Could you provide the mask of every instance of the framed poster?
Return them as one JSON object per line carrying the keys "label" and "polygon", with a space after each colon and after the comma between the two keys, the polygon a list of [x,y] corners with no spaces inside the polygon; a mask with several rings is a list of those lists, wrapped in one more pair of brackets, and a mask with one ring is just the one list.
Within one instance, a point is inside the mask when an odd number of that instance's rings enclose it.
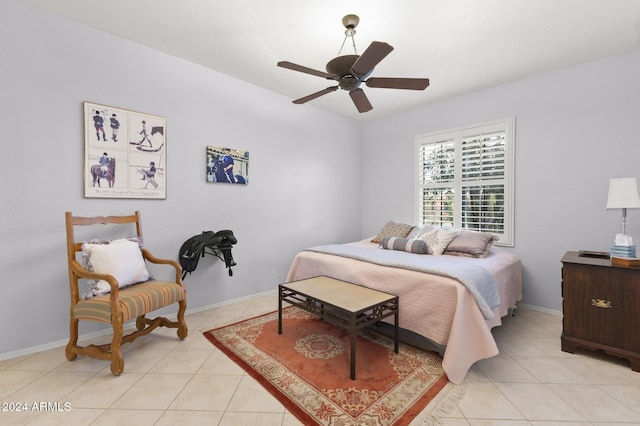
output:
{"label": "framed poster", "polygon": [[162,117],[84,101],[85,162],[84,167],[84,196],[88,198],[129,198],[166,199],[166,120]]}
{"label": "framed poster", "polygon": [[207,182],[246,184],[249,182],[249,152],[244,150],[220,146],[211,145],[207,147],[207,172],[206,176]]}

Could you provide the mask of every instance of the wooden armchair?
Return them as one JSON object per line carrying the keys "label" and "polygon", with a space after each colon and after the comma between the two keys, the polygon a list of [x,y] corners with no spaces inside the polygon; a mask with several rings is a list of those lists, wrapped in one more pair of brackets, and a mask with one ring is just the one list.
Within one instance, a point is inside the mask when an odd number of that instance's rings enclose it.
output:
{"label": "wooden armchair", "polygon": [[[134,341],[138,337],[146,335],[159,326],[177,328],[177,334],[180,339],[186,338],[188,330],[184,317],[186,306],[186,291],[181,280],[181,268],[178,262],[172,260],[155,258],[146,248],[140,248],[137,241],[142,241],[140,214],[137,210],[133,215],[119,216],[77,217],[66,211],[66,228],[70,293],[70,338],[65,351],[66,358],[71,361],[79,355],[88,356],[111,361],[110,371],[117,376],[124,371],[124,359],[121,352],[121,344]],[[94,321],[111,324],[113,331],[111,344],[81,346],[77,345],[79,320]],[[90,241],[77,241],[73,230],[79,231],[78,227],[83,226],[83,233],[94,228],[88,226],[102,224],[126,229],[136,234],[128,234],[126,238],[118,239],[106,244],[87,244],[83,253],[83,244]],[[146,270],[146,262],[169,265],[175,269],[175,281],[160,281],[151,279]],[[80,279],[93,280],[101,285],[106,294],[86,299],[81,299],[79,284]],[[164,317],[146,318],[145,314],[175,303],[179,304],[176,321],[171,321]],[[125,281],[130,278],[121,270],[128,267],[131,262],[137,268],[136,273],[141,269],[146,273],[144,282],[127,286]],[[136,317],[136,331],[125,336],[123,329],[124,323]],[[83,255],[89,258],[92,268],[86,269],[78,259],[82,259]]]}

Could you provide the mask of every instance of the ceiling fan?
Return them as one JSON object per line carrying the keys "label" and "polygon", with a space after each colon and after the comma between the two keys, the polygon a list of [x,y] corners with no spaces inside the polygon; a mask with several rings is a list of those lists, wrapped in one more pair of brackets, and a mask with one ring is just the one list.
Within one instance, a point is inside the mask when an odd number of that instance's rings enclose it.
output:
{"label": "ceiling fan", "polygon": [[[326,65],[326,72],[317,70],[286,61],[278,62],[276,66],[337,81],[338,85],[329,87],[293,101],[294,104],[302,104],[339,89],[348,91],[351,98],[360,114],[369,111],[373,108],[365,93],[360,87],[361,83],[372,88],[383,88],[417,90],[425,90],[429,85],[429,79],[423,78],[403,78],[369,77],[376,65],[392,51],[393,47],[384,42],[373,41],[361,55],[357,55],[354,37],[359,20],[357,15],[350,14],[343,17],[342,22],[345,28],[345,38],[337,57],[329,61]],[[354,54],[340,55],[346,41],[351,36]]]}

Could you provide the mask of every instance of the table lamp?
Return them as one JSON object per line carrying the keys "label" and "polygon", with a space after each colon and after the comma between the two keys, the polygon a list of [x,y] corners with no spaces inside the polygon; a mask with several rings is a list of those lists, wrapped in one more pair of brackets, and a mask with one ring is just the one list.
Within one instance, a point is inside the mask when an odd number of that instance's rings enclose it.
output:
{"label": "table lamp", "polygon": [[638,193],[637,182],[637,178],[617,178],[615,179],[610,179],[609,187],[608,200],[606,209],[622,209],[622,234],[628,235],[627,209],[635,209],[640,208],[640,197]]}

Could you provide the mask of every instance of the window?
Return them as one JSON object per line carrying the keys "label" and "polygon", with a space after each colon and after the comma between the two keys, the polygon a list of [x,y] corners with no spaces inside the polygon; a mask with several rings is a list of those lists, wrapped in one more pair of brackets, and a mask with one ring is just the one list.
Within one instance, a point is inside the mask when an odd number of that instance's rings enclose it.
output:
{"label": "window", "polygon": [[490,232],[500,237],[496,245],[513,246],[514,133],[515,117],[507,119],[449,130],[441,132],[416,136],[416,174],[417,186],[415,200],[417,222],[420,226],[427,224],[479,231]]}

